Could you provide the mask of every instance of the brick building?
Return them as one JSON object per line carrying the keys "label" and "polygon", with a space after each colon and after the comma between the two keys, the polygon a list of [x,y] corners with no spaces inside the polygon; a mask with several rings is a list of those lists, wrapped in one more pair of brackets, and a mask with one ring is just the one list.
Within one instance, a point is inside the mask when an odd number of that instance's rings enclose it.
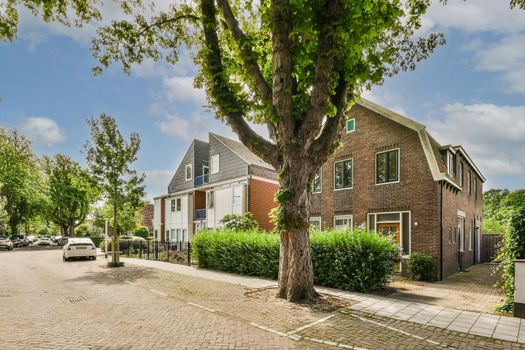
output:
{"label": "brick building", "polygon": [[153,219],[154,205],[150,203],[147,203],[141,210],[141,225],[147,228],[148,228],[149,234],[151,236],[152,236],[154,232],[153,225]]}
{"label": "brick building", "polygon": [[341,146],[322,167],[314,179],[311,199],[310,222],[321,229],[365,228],[377,232],[394,234],[406,259],[414,252],[422,252],[432,255],[438,263],[438,277],[443,278],[479,262],[482,213],[482,186],[485,179],[462,146],[441,145],[428,134],[425,126],[366,100],[363,100],[350,110]]}
{"label": "brick building", "polygon": [[239,142],[211,133],[208,142],[197,140],[193,141],[168,186],[168,194],[154,198],[153,223],[154,237],[160,241],[190,241],[194,234],[204,229],[215,229],[223,226],[221,221],[225,215],[251,212],[261,228],[268,230],[273,228],[268,216],[270,210],[276,206],[274,195],[278,188],[276,173],[271,166],[260,159]]}

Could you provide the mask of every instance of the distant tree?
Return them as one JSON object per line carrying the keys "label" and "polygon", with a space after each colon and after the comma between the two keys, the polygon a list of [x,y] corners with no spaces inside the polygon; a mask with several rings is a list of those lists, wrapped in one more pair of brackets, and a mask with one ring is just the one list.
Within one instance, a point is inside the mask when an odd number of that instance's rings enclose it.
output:
{"label": "distant tree", "polygon": [[19,231],[19,225],[29,220],[32,216],[37,215],[42,197],[42,187],[39,180],[39,170],[37,166],[36,161],[31,149],[30,141],[15,131],[6,131],[0,127],[0,197],[3,198],[4,209],[11,235],[17,235]]}
{"label": "distant tree", "polygon": [[50,220],[60,226],[63,235],[75,236],[75,228],[84,222],[90,210],[90,206],[99,198],[99,190],[94,179],[87,170],[82,169],[80,165],[67,156],[58,153],[54,158],[44,158],[44,168],[47,175],[48,184],[47,188],[48,202],[46,211]]}
{"label": "distant tree", "polygon": [[224,229],[235,231],[248,231],[258,229],[258,224],[256,220],[255,221],[251,212],[246,212],[242,215],[232,214],[225,215],[221,221],[224,225]]}
{"label": "distant tree", "polygon": [[[130,210],[138,211],[143,205],[142,197],[144,196],[144,174],[140,175],[129,166],[137,159],[137,154],[140,148],[140,140],[139,135],[135,133],[131,134],[129,141],[124,138],[119,130],[115,119],[103,113],[99,118],[92,118],[87,121],[91,131],[91,137],[84,146],[90,171],[97,181],[103,192],[107,203],[112,207],[113,227],[113,241],[118,247],[118,238],[121,231],[119,216],[122,212]],[[117,248],[112,251],[112,266],[119,266],[119,256]]]}
{"label": "distant tree", "polygon": [[510,191],[506,189],[491,189],[484,192],[483,197],[483,211],[484,219],[490,219],[501,220],[501,207],[502,201],[509,195]]}
{"label": "distant tree", "polygon": [[150,233],[147,227],[141,226],[136,229],[135,228],[134,235],[140,237],[141,237],[145,239],[149,237],[150,235]]}

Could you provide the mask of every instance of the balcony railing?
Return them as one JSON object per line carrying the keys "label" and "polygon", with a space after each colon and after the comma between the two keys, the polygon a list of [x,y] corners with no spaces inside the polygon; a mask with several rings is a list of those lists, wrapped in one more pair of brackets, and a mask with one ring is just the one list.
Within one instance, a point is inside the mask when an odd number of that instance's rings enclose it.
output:
{"label": "balcony railing", "polygon": [[205,220],[206,218],[206,209],[204,208],[202,209],[196,209],[195,212],[195,219],[193,220]]}
{"label": "balcony railing", "polygon": [[205,175],[196,176],[194,181],[195,187],[200,187],[208,183],[209,181],[209,175],[207,174],[203,174]]}

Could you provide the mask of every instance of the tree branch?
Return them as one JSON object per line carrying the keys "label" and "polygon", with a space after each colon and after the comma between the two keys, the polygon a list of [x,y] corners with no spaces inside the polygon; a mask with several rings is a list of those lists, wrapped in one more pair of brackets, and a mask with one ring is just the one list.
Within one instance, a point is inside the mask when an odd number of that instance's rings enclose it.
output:
{"label": "tree branch", "polygon": [[283,132],[279,137],[283,140],[293,140],[295,132],[295,124],[292,112],[293,111],[292,94],[292,57],[290,35],[292,28],[292,14],[289,0],[271,0],[272,26],[272,72],[273,80],[272,84],[273,102],[277,114],[279,118],[278,123],[282,125],[278,129]]}
{"label": "tree branch", "polygon": [[242,105],[238,100],[234,92],[231,90],[228,77],[224,71],[222,60],[221,51],[217,34],[217,19],[213,0],[201,0],[201,4],[202,22],[204,34],[205,48],[204,58],[206,62],[203,69],[208,81],[208,90],[211,98],[215,100],[215,104],[230,126],[239,137],[240,141],[255,154],[275,167],[277,167],[279,156],[279,151],[276,145],[266,140],[255,132],[248,124],[244,118],[242,109]]}
{"label": "tree branch", "polygon": [[196,22],[199,20],[198,16],[187,14],[182,14],[177,16],[170,18],[165,19],[154,22],[144,27],[141,31],[137,33],[137,37],[141,36],[152,28],[155,27],[161,27],[166,24],[176,22],[182,19],[187,19],[192,20]]}
{"label": "tree branch", "polygon": [[340,139],[345,122],[345,115],[348,98],[353,96],[348,96],[349,89],[347,84],[341,76],[334,96],[332,96],[331,101],[337,109],[335,116],[327,118],[319,136],[312,144],[309,148],[309,153],[314,164],[321,166],[327,159],[331,152],[326,152],[326,149],[334,149]]}
{"label": "tree branch", "polygon": [[336,31],[336,27],[343,10],[341,1],[335,0],[328,0],[323,11],[326,15],[319,34],[317,50],[315,62],[315,74],[308,111],[299,131],[299,135],[300,139],[304,140],[307,147],[315,138],[318,134],[318,130],[321,128],[323,120],[328,111],[329,104],[332,91],[331,89],[333,76],[332,75],[336,62],[334,50],[336,46],[334,34]]}
{"label": "tree branch", "polygon": [[264,103],[270,106],[272,105],[272,92],[270,87],[262,75],[259,65],[256,61],[255,54],[251,48],[248,38],[241,29],[238,22],[233,13],[228,0],[217,0],[218,5],[222,12],[225,22],[233,37],[241,53],[241,59],[243,60],[245,67],[251,77],[255,89],[261,96]]}

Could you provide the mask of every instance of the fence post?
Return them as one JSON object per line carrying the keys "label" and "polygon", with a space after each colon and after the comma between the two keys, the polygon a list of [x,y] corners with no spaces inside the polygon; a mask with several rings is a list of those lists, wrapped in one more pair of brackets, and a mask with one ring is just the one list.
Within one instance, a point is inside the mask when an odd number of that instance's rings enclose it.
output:
{"label": "fence post", "polygon": [[188,240],[187,245],[187,253],[188,257],[187,258],[187,262],[188,266],[191,266],[191,244]]}
{"label": "fence post", "polygon": [[139,248],[139,258],[142,259],[142,254],[143,256],[142,252],[142,248],[143,250],[142,246],[142,244],[143,246],[142,241],[140,241]]}
{"label": "fence post", "polygon": [[130,257],[130,242],[128,239],[127,243],[128,253],[128,257]]}
{"label": "fence post", "polygon": [[147,260],[149,260],[149,256],[150,248],[149,250],[150,242],[152,241],[147,241],[147,253],[146,251],[147,255]]}
{"label": "fence post", "polygon": [[167,241],[167,250],[166,257],[166,261],[169,262],[169,257],[170,245],[170,241]]}

